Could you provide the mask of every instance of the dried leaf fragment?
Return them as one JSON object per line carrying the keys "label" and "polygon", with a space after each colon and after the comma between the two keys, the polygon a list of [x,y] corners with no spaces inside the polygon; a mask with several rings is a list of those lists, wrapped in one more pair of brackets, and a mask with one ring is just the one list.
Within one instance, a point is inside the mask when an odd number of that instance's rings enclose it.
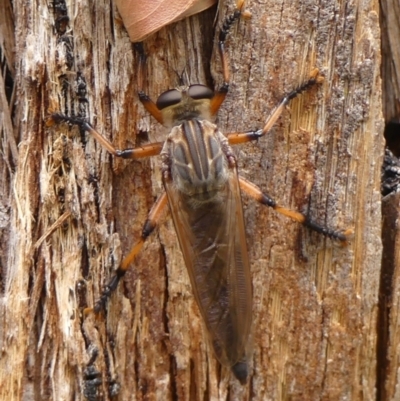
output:
{"label": "dried leaf fragment", "polygon": [[215,4],[217,0],[147,0],[143,1],[131,0],[115,0],[119,12],[132,42],[142,41],[146,37],[167,25],[174,22],[200,12],[210,7]]}

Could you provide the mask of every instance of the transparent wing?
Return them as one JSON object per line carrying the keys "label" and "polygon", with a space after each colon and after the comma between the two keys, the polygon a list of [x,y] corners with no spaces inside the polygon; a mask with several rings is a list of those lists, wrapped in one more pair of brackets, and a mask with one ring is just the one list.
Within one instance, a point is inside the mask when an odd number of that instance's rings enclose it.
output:
{"label": "transparent wing", "polygon": [[213,201],[201,203],[186,197],[176,190],[173,183],[165,183],[167,193],[174,223],[191,282],[194,294],[209,334],[216,356],[221,363],[227,366],[232,366],[246,357],[246,346],[249,338],[252,314],[252,298],[251,283],[246,244],[240,191],[236,171],[231,171],[225,188],[221,190]]}

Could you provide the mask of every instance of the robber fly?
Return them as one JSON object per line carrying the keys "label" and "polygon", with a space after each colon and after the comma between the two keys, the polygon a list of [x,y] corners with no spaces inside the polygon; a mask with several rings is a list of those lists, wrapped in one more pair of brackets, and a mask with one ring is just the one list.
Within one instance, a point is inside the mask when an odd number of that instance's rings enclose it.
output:
{"label": "robber fly", "polygon": [[217,359],[224,365],[230,367],[238,380],[244,385],[248,376],[248,345],[252,321],[252,290],[241,198],[241,189],[261,204],[268,206],[316,231],[345,243],[350,235],[350,230],[344,232],[336,231],[320,225],[300,213],[282,207],[255,185],[238,175],[236,158],[230,145],[256,140],[269,131],[291,99],[322,80],[315,69],[305,83],[287,95],[272,112],[263,129],[224,135],[210,119],[216,114],[226,96],[229,86],[229,71],[225,43],[228,32],[234,22],[244,15],[243,6],[244,0],[240,0],[234,13],[225,19],[219,35],[218,49],[222,64],[224,83],[216,93],[207,87],[199,84],[179,87],[162,93],[155,104],[142,90],[146,58],[142,44],[135,45],[139,55],[139,100],[157,121],[172,129],[165,142],[149,144],[137,149],[118,150],[85,120],[54,113],[49,119],[50,124],[65,122],[77,125],[90,133],[114,156],[133,159],[160,155],[162,162],[162,178],[165,191],[154,204],[143,227],[141,237],[124,259],[93,308],[96,313],[102,309],[110,295],[137,255],[148,237],[158,224],[162,212],[168,203],[195,297],[210,338]]}

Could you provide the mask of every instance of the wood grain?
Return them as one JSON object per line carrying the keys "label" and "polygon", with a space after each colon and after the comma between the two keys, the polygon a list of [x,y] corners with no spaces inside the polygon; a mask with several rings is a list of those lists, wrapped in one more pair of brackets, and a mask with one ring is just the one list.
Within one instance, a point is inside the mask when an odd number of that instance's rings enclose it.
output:
{"label": "wood grain", "polygon": [[[304,81],[315,66],[325,78],[324,83],[292,102],[274,129],[256,143],[236,148],[242,174],[286,206],[303,211],[320,222],[335,228],[355,228],[354,238],[348,247],[341,247],[243,197],[253,278],[254,314],[252,374],[248,385],[243,387],[217,364],[207,343],[169,214],[110,301],[105,316],[83,318],[81,309],[92,304],[122,257],[139,236],[146,214],[162,189],[158,158],[141,162],[115,161],[88,136],[66,127],[48,130],[43,119],[53,110],[84,115],[119,148],[161,140],[167,133],[146,114],[137,99],[137,60],[114,5],[108,0],[65,2],[37,2],[14,0],[16,49],[16,102],[13,123],[19,139],[19,159],[12,180],[13,194],[9,227],[11,234],[2,307],[0,398],[24,400],[170,400],[374,400],[376,392],[376,331],[379,280],[382,254],[380,172],[384,146],[380,70],[379,4],[377,0],[302,0],[290,3],[262,0],[249,2],[252,19],[233,28],[227,44],[231,60],[231,89],[216,121],[224,132],[261,128],[267,116],[282,96]],[[152,98],[177,84],[177,74],[184,70],[189,82],[221,85],[221,68],[215,53],[217,36],[213,32],[214,9],[161,29],[144,43],[148,56],[146,89]],[[36,249],[35,245],[68,210],[72,216]],[[218,24],[234,7],[233,2],[220,2]]]}

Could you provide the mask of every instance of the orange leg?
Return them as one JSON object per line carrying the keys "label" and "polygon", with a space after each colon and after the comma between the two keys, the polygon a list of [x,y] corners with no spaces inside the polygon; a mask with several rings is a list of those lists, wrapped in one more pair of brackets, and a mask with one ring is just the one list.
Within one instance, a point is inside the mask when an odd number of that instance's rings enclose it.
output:
{"label": "orange leg", "polygon": [[271,198],[266,194],[263,193],[259,187],[244,178],[239,176],[239,181],[241,189],[258,202],[262,204],[273,208],[277,212],[296,221],[325,236],[341,241],[343,245],[346,245],[354,230],[350,229],[343,231],[334,230],[319,224],[309,218],[305,215],[297,211],[292,210],[279,205]]}
{"label": "orange leg", "polygon": [[[105,287],[100,298],[96,302],[93,308],[86,308],[85,313],[93,311],[97,314],[103,308],[107,300],[116,288],[120,279],[121,279],[142,248],[146,240],[156,227],[164,210],[167,203],[167,198],[166,193],[163,193],[153,206],[143,227],[140,240],[135,244],[129,253],[124,259],[109,282]],[[165,143],[161,142],[145,145],[139,148],[132,149],[118,150],[102,135],[83,119],[75,117],[69,117],[62,114],[54,113],[47,120],[47,125],[50,126],[64,122],[79,126],[90,133],[101,145],[113,155],[119,157],[135,159],[158,155],[161,151],[164,144]]]}
{"label": "orange leg", "polygon": [[218,48],[221,61],[222,64],[223,76],[224,81],[222,85],[211,100],[210,111],[211,111],[211,115],[215,115],[217,113],[227,94],[229,89],[230,73],[228,56],[225,49],[225,41],[231,27],[240,16],[247,13],[242,11],[244,3],[244,0],[239,0],[237,3],[237,7],[233,14],[227,17],[224,22],[219,35]]}
{"label": "orange leg", "polygon": [[138,93],[139,99],[147,111],[161,124],[163,124],[163,120],[162,115],[160,111],[155,104],[151,99],[144,91],[144,82],[145,80],[144,75],[144,71],[146,63],[146,55],[144,51],[142,42],[134,43],[134,46],[139,56],[138,81],[138,89],[139,87]]}
{"label": "orange leg", "polygon": [[57,113],[53,113],[47,120],[47,125],[51,126],[55,124],[59,124],[65,122],[73,125],[77,125],[90,133],[108,152],[117,157],[121,157],[127,159],[136,159],[159,155],[164,143],[162,142],[151,143],[137,148],[130,148],[121,150],[115,149],[111,142],[96,130],[87,122],[84,119],[76,117],[69,117],[65,115]]}
{"label": "orange leg", "polygon": [[[95,304],[92,310],[96,313],[98,313],[104,308],[108,298],[110,297],[112,292],[116,289],[119,282],[135,259],[149,236],[154,230],[159,222],[166,205],[167,205],[167,196],[165,191],[157,200],[153,206],[143,227],[141,236],[139,240],[132,248],[129,253],[124,259],[108,283],[103,290],[102,294]],[[85,310],[86,313],[91,311],[91,307]]]}
{"label": "orange leg", "polygon": [[228,138],[230,145],[239,144],[251,141],[256,140],[268,133],[281,115],[285,107],[292,99],[296,97],[303,92],[316,84],[323,82],[323,78],[317,74],[319,73],[318,69],[315,69],[311,72],[310,77],[307,81],[284,97],[271,113],[264,126],[262,130],[243,132],[238,132],[226,134]]}

